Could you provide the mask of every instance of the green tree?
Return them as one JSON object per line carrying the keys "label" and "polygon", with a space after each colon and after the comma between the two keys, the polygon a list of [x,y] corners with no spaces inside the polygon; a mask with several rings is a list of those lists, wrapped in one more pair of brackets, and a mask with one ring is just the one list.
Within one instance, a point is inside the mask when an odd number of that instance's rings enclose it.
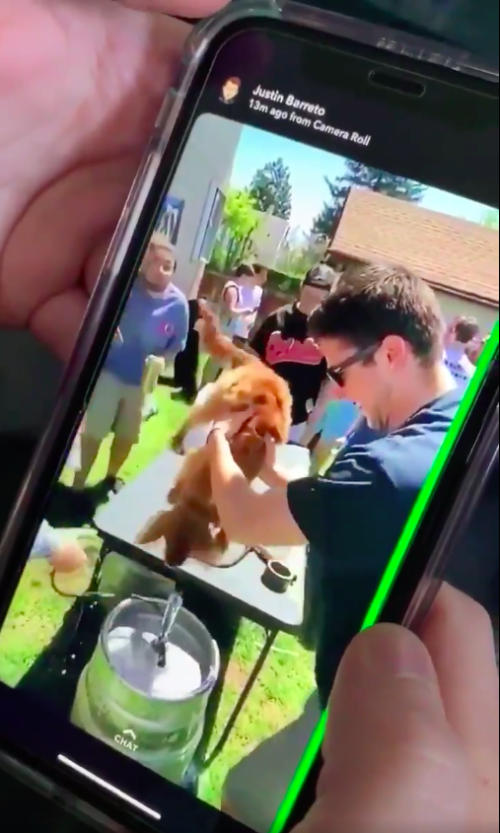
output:
{"label": "green tree", "polygon": [[261,211],[286,220],[290,219],[292,208],[292,188],[290,171],[281,157],[276,160],[268,163],[262,168],[257,170],[250,185],[249,193],[254,198],[256,207]]}
{"label": "green tree", "polygon": [[352,187],[363,187],[394,198],[419,203],[426,192],[426,186],[420,184],[403,177],[387,173],[377,169],[352,160],[347,160],[345,172],[333,181],[326,177],[325,178],[330,193],[330,197],[314,220],[312,229],[313,233],[324,234],[330,237],[334,234],[341,217],[346,200]]}
{"label": "green tree", "polygon": [[211,265],[221,271],[230,271],[239,262],[252,255],[252,236],[259,227],[261,220],[256,207],[254,199],[247,190],[232,189],[227,194],[222,221],[211,261]]}
{"label": "green tree", "polygon": [[485,212],[482,218],[482,225],[494,230],[500,230],[500,211],[496,209],[492,209]]}
{"label": "green tree", "polygon": [[307,272],[314,266],[318,264],[324,252],[324,248],[319,247],[299,233],[292,232],[281,248],[278,255],[275,266],[276,271],[280,272],[285,275],[303,280]]}

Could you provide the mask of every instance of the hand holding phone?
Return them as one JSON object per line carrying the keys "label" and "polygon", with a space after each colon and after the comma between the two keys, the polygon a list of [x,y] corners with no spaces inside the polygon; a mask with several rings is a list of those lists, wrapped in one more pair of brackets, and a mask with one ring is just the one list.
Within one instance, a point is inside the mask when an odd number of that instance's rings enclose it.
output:
{"label": "hand holding phone", "polygon": [[323,748],[324,766],[318,786],[318,807],[313,809],[301,833],[342,829],[403,829],[402,807],[416,806],[415,829],[467,830],[474,823],[479,829],[494,830],[498,824],[498,677],[489,619],[475,602],[447,585],[440,592],[418,637],[393,625],[381,625],[359,634],[342,661],[330,705],[329,719]]}
{"label": "hand holding phone", "polygon": [[[166,88],[173,82],[178,59],[191,27],[180,21],[156,16],[158,11],[174,14],[192,13],[194,20],[223,7],[223,0],[193,0],[190,10],[179,0],[144,0],[110,3],[105,0],[96,3],[92,22],[88,10],[74,6],[67,10],[64,24],[68,52],[55,56],[52,37],[58,25],[53,9],[28,0],[24,16],[11,4],[2,17],[2,35],[10,42],[38,37],[38,60],[43,63],[46,81],[8,54],[2,55],[2,74],[10,79],[12,90],[26,89],[26,100],[21,106],[17,94],[3,100],[0,130],[0,160],[10,174],[5,196],[10,219],[0,230],[0,250],[10,252],[3,263],[0,296],[0,326],[23,326],[27,321],[35,335],[65,362],[71,353],[113,229],[118,221],[138,161],[149,139]],[[31,158],[29,184],[25,188],[26,154],[17,140],[12,146],[12,137],[24,136],[27,112],[32,131],[44,130],[44,138],[36,156]],[[109,26],[123,46],[116,51],[103,50],[95,86],[87,97],[83,82],[96,55],[100,51]],[[108,101],[102,100],[99,91],[113,76],[115,101],[129,100],[119,118]],[[82,135],[73,114],[81,106],[85,108],[87,139],[82,145]],[[144,52],[142,33],[147,27],[153,32],[151,53]],[[72,41],[77,30],[89,32],[84,44]],[[125,76],[133,64],[135,74],[129,90]],[[49,84],[53,98],[50,106],[45,95],[45,84]],[[50,246],[50,257],[41,256],[44,246]],[[28,253],[36,251],[41,255],[33,260]],[[127,6],[142,10],[133,15]],[[19,273],[16,263],[23,263]],[[68,126],[60,133],[62,123]]]}
{"label": "hand holding phone", "polygon": [[[359,629],[375,623],[391,601],[394,621],[401,624],[424,577],[435,579],[433,558],[439,534],[480,449],[491,457],[495,449],[483,439],[493,424],[498,319],[498,196],[494,178],[498,140],[497,90],[484,79],[391,54],[382,35],[337,18],[323,33],[304,25],[304,11],[289,7],[290,18],[277,20],[275,10],[240,13],[234,6],[203,40],[189,76],[163,108],[148,155],[115,238],[49,428],[1,544],[1,635],[9,649],[0,662],[0,731],[21,755],[27,752],[82,792],[91,784],[93,800],[113,813],[105,796],[117,797],[124,821],[140,816],[161,833],[168,833],[173,803],[186,828],[281,833],[293,807],[313,794],[302,788],[306,765],[319,749],[325,709],[346,647]],[[185,461],[168,447],[195,398],[167,390],[202,363],[186,299],[205,294],[219,301],[237,272],[243,310],[256,291],[254,260],[270,264],[269,278],[261,320],[247,345],[291,391],[292,443],[276,447],[276,464],[285,474],[267,491],[248,483],[228,455],[215,455],[194,484],[189,540],[197,539],[180,566],[164,564],[165,546],[137,546],[138,534],[157,516],[172,521],[170,500]],[[87,555],[94,571],[84,592],[71,602],[47,581],[47,565],[26,563],[30,547],[42,518],[56,526],[96,527],[98,542]],[[337,454],[321,477],[309,477],[309,452],[299,445],[311,408],[328,379],[339,393],[322,420],[321,450]],[[39,334],[65,354],[77,326],[59,307],[43,293],[29,316]],[[464,361],[466,343],[444,344],[445,321],[459,314],[491,337],[475,371]],[[122,200],[98,170],[92,192],[92,218],[100,226],[99,210],[120,212]],[[230,390],[214,355],[212,387],[223,403],[248,394],[246,370]],[[251,548],[262,547],[297,580],[265,586],[262,562]],[[155,661],[166,609],[172,597],[183,601],[178,616],[163,650],[164,664]],[[85,412],[76,488],[68,484],[67,451]],[[201,533],[220,520],[217,557],[207,560]],[[19,608],[36,633],[52,633],[43,644],[23,638]],[[172,380],[162,358],[173,341],[178,347]],[[24,587],[37,588],[44,601],[25,608]],[[15,285],[6,257],[2,285]],[[79,320],[85,296],[75,293],[75,317]],[[425,531],[428,546],[419,549],[415,531]],[[111,349],[119,332],[127,349]],[[21,313],[30,292],[14,300]],[[124,12],[113,3],[117,24]]]}

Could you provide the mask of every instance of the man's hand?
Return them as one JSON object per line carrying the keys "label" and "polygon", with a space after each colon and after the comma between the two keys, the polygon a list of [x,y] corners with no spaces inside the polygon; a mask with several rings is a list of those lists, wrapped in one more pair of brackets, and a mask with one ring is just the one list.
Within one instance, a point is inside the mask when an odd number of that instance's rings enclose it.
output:
{"label": "man's hand", "polygon": [[324,767],[319,784],[317,802],[308,817],[294,833],[402,833],[406,831],[433,833],[441,831],[493,833],[499,829],[499,761],[498,676],[489,617],[475,602],[448,587],[444,587],[420,635],[423,640],[396,626],[380,625],[357,636],[341,663],[332,695],[328,729],[324,746]]}
{"label": "man's hand", "polygon": [[93,0],[89,3],[77,0],[0,0],[0,326],[27,327],[65,360],[75,341],[91,292],[165,93],[175,77],[182,48],[190,27],[156,12],[201,17],[222,7],[224,0]]}
{"label": "man's hand", "polygon": [[[248,408],[242,411],[233,411],[228,408],[226,414],[221,414],[221,419],[212,427],[221,431],[229,440],[236,434],[251,420],[255,413],[252,408]],[[208,439],[210,445],[213,447],[213,438],[211,433]]]}

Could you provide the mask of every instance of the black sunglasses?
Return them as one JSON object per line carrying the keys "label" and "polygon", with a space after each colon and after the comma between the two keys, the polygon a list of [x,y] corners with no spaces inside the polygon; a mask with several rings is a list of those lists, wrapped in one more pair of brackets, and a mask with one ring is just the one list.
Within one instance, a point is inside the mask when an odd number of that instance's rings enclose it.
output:
{"label": "black sunglasses", "polygon": [[370,358],[372,358],[381,345],[378,343],[366,348],[362,348],[339,365],[335,367],[328,368],[327,373],[328,378],[340,387],[344,387],[345,383],[345,373],[347,369]]}

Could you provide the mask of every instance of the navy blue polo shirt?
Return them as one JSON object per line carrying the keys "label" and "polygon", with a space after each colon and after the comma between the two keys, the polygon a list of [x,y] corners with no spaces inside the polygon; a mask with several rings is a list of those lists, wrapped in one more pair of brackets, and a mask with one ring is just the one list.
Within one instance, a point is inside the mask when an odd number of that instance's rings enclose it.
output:
{"label": "navy blue polo shirt", "polygon": [[312,608],[315,617],[316,651],[316,678],[322,706],[326,706],[339,662],[346,647],[360,628],[420,491],[459,407],[461,394],[455,390],[437,399],[421,409],[398,430],[365,445],[355,444],[342,450],[340,454],[325,476],[300,479],[289,484],[288,499],[292,515],[310,544],[308,566],[311,571]]}
{"label": "navy blue polo shirt", "polygon": [[378,432],[369,426],[365,418],[363,418],[356,427],[346,438],[346,442],[342,448],[342,453],[355,445],[367,445],[375,440],[380,438],[386,434],[382,432]]}

